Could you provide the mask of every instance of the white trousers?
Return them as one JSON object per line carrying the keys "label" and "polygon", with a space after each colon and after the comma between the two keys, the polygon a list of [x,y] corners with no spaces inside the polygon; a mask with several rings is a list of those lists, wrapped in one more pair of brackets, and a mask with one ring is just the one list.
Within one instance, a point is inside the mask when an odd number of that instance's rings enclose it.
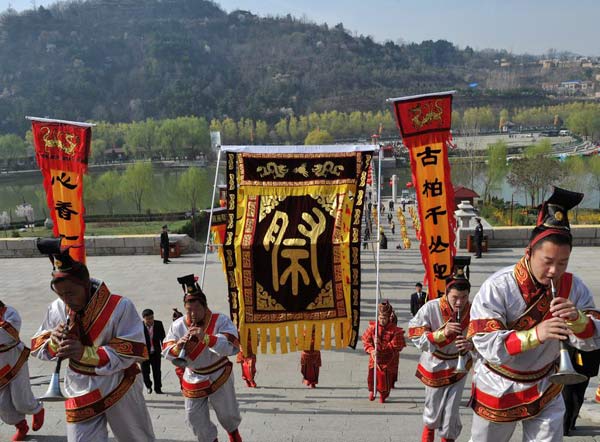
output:
{"label": "white trousers", "polygon": [[191,429],[199,442],[214,442],[217,438],[217,427],[210,421],[209,406],[209,402],[214,410],[218,420],[222,426],[229,434],[238,428],[241,422],[241,418],[238,403],[235,394],[233,372],[227,381],[218,390],[207,397],[196,399],[185,398],[186,422],[187,426]]}
{"label": "white trousers", "polygon": [[86,421],[78,423],[67,423],[67,442],[108,442],[107,422],[118,442],[153,442],[155,437],[150,417],[143,394],[143,384],[141,376],[136,376],[136,380],[125,395],[116,404],[100,415]]}
{"label": "white trousers", "polygon": [[25,362],[15,377],[5,386],[0,391],[0,419],[5,423],[9,425],[15,425],[24,419],[26,414],[34,414],[40,411],[43,407],[41,402],[35,399],[32,392],[29,376],[28,364]]}
{"label": "white trousers", "polygon": [[459,409],[465,383],[467,377],[465,376],[458,382],[449,386],[438,388],[432,388],[425,385],[425,397],[423,418],[424,425],[431,429],[437,430],[440,437],[448,439],[457,439],[461,432],[462,428]]}
{"label": "white trousers", "polygon": [[[523,442],[563,442],[563,421],[565,410],[563,399],[560,393],[536,416],[525,420],[521,420],[523,427]],[[500,423],[491,422],[473,413],[471,442],[509,442],[518,422]]]}

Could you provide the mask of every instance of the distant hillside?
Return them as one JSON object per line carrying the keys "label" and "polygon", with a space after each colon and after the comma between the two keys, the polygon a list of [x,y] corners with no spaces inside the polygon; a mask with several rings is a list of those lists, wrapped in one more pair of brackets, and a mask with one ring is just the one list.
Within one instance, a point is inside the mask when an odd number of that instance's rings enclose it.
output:
{"label": "distant hillside", "polygon": [[[224,12],[215,2],[199,0],[90,0],[85,2],[75,1],[21,13],[6,11],[0,17],[0,133],[16,132],[22,134],[28,126],[23,115],[31,115],[114,122],[192,115],[221,118],[225,116],[277,121],[282,115],[331,110],[376,110],[386,107],[384,100],[388,97],[455,88],[462,90],[457,104],[474,105],[494,103],[500,106],[546,103],[547,99],[538,86],[540,69],[531,56],[511,57],[505,52],[476,52],[469,48],[461,50],[446,41],[427,41],[420,44],[397,45],[393,43],[377,44],[370,37],[354,36],[340,24],[334,27],[303,22],[290,16],[278,18],[262,18],[244,11]],[[502,58],[512,60],[512,68],[500,68],[497,61]],[[473,92],[467,85],[475,82],[480,84]]]}

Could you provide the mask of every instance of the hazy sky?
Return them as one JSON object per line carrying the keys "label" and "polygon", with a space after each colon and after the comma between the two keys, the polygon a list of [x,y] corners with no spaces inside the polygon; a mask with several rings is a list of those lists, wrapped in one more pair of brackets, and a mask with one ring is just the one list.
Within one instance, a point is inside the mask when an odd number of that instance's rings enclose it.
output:
{"label": "hazy sky", "polygon": [[[333,25],[342,22],[346,28],[359,34],[370,35],[380,42],[386,40],[416,42],[431,39],[446,39],[462,47],[468,45],[476,49],[494,48],[505,49],[517,53],[543,54],[550,48],[587,55],[600,55],[598,24],[600,16],[600,0],[577,0],[569,2],[556,0],[345,0],[216,0],[227,12],[238,8],[248,10],[260,15],[282,15],[288,13],[297,17],[305,17],[314,22]],[[31,8],[34,3],[38,6],[52,4],[56,0],[0,0],[0,11],[4,11],[10,5],[18,11]]]}

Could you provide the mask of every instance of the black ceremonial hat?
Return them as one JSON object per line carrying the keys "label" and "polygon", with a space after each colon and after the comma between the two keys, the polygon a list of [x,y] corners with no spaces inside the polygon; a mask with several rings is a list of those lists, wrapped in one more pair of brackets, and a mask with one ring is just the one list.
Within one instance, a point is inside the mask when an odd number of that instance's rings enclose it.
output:
{"label": "black ceremonial hat", "polygon": [[196,299],[206,304],[206,297],[198,283],[198,277],[193,274],[189,274],[181,277],[178,277],[177,280],[182,286],[184,293],[184,302],[189,301]]}
{"label": "black ceremonial hat", "polygon": [[37,238],[37,247],[41,254],[48,255],[53,265],[53,270],[52,275],[54,280],[55,279],[71,276],[80,272],[83,264],[73,259],[69,253],[69,249],[73,246],[61,246],[61,238]]}
{"label": "black ceremonial hat", "polygon": [[470,289],[469,273],[469,268],[471,257],[469,256],[455,256],[453,259],[453,271],[451,276],[446,279],[446,294],[450,289],[451,287],[458,284],[465,285]]}
{"label": "black ceremonial hat", "polygon": [[571,237],[570,228],[570,224],[568,218],[568,211],[578,205],[584,197],[584,193],[575,192],[560,188],[554,187],[553,194],[542,205],[539,211],[537,220],[535,233],[530,242],[530,246],[547,236],[555,234]]}

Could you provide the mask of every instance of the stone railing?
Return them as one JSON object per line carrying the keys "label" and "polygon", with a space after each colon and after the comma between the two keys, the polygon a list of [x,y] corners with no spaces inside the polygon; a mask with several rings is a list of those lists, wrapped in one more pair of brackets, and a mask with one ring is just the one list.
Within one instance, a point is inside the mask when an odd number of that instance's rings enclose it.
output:
{"label": "stone railing", "polygon": [[[484,234],[488,239],[488,248],[509,248],[526,247],[529,241],[530,235],[534,226],[520,226],[518,227],[497,227],[484,229]],[[574,246],[600,246],[600,225],[575,225],[570,227],[574,240]],[[459,249],[466,249],[467,243],[467,235],[474,235],[474,228],[460,228],[457,233]]]}
{"label": "stone railing", "polygon": [[[151,235],[98,236],[94,236],[86,237],[86,252],[87,256],[106,255],[160,255],[160,235],[149,234]],[[36,246],[36,238],[0,238],[0,258],[10,258],[39,257],[41,256]],[[170,234],[169,239],[171,243],[178,242],[182,254],[203,252],[204,250],[199,243],[194,240],[187,235],[179,234]]]}

